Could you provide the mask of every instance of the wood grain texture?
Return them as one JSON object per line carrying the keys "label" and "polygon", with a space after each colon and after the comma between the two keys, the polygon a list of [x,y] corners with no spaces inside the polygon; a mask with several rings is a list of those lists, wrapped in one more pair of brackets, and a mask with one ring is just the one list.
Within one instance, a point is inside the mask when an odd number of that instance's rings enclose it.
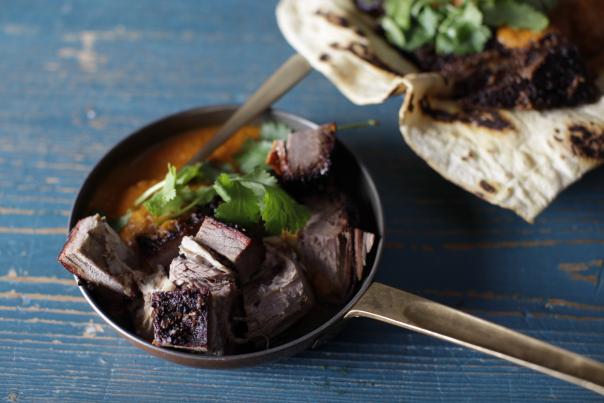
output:
{"label": "wood grain texture", "polygon": [[[67,217],[77,191],[88,171],[109,147],[131,131],[158,117],[199,105],[240,102],[292,52],[275,27],[274,1],[226,0],[209,2],[149,0],[145,2],[65,0],[4,0],[0,14],[0,289],[0,401],[161,401],[214,400],[269,401],[601,401],[600,397],[571,385],[438,341],[365,320],[352,320],[338,337],[320,348],[283,361],[254,368],[219,372],[186,368],[158,360],[130,346],[101,322],[82,298],[68,273],[55,262],[65,236]],[[398,133],[396,118],[401,99],[393,99],[380,106],[360,107],[351,105],[320,75],[313,73],[277,105],[318,122],[348,122],[374,118],[383,123],[379,128],[343,133],[339,136],[365,161],[376,179],[383,198],[387,222],[387,245],[378,280],[415,292],[599,360],[604,360],[604,170],[591,173],[565,193],[531,226],[512,213],[490,206],[443,180],[410,151]]]}

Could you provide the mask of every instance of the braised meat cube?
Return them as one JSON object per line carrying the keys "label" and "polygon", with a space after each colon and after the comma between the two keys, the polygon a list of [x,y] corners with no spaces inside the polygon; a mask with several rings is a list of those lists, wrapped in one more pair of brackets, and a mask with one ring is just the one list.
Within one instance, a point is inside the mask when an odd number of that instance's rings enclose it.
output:
{"label": "braised meat cube", "polygon": [[118,234],[107,224],[104,218],[97,214],[81,219],[72,230],[59,256],[58,260],[66,269],[85,281],[111,290],[131,298],[135,296],[137,287],[134,277],[134,270],[138,268],[138,262],[135,254],[120,238]]}
{"label": "braised meat cube", "polygon": [[137,333],[141,336],[149,339],[153,338],[153,314],[152,299],[154,293],[162,291],[172,291],[176,288],[174,283],[170,281],[163,268],[159,267],[153,273],[136,276],[139,289],[142,296],[142,300],[135,300],[134,304],[130,307],[133,313],[134,325]]}
{"label": "braised meat cube", "polygon": [[331,154],[335,145],[335,140],[336,124],[327,124],[314,129],[303,130],[289,134],[287,141],[281,140],[275,140],[266,162],[283,181],[308,181],[326,175],[330,169],[331,165]]}
{"label": "braised meat cube", "polygon": [[311,218],[301,232],[298,247],[300,255],[308,274],[309,279],[318,298],[325,302],[338,304],[343,302],[349,297],[358,281],[362,276],[366,258],[374,243],[374,235],[351,227],[344,199],[340,196],[332,198],[323,198],[311,200],[308,204],[312,212]]}
{"label": "braised meat cube", "polygon": [[214,325],[208,330],[213,341],[212,352],[220,355],[228,345],[233,336],[231,319],[236,308],[236,303],[239,293],[233,271],[225,266],[213,256],[211,252],[197,242],[191,237],[184,237],[180,249],[180,255],[172,261],[170,267],[169,278],[176,285],[182,288],[203,288],[208,289],[212,297],[209,306],[209,318]]}
{"label": "braised meat cube", "polygon": [[158,346],[184,349],[202,352],[214,352],[213,347],[216,341],[212,339],[210,327],[216,324],[211,323],[209,314],[211,294],[208,288],[191,288],[172,291],[154,293],[152,297],[154,337],[153,344]]}
{"label": "braised meat cube", "polygon": [[203,214],[196,212],[186,217],[174,221],[172,226],[160,229],[151,234],[140,234],[136,238],[138,249],[143,257],[151,267],[155,268],[159,265],[167,269],[171,262],[178,254],[179,246],[183,237],[193,235],[198,231],[204,219]]}
{"label": "braised meat cube", "polygon": [[227,259],[233,266],[237,272],[242,283],[246,283],[259,268],[264,258],[265,251],[262,243],[253,239],[241,231],[227,225],[208,216],[204,221],[196,235],[195,240]]}
{"label": "braised meat cube", "polygon": [[258,336],[269,337],[274,337],[286,329],[307,313],[314,303],[314,299],[312,290],[299,263],[287,252],[271,246],[267,246],[267,258],[263,264],[262,275],[250,283],[243,287],[243,296],[248,332],[247,336],[251,339]]}

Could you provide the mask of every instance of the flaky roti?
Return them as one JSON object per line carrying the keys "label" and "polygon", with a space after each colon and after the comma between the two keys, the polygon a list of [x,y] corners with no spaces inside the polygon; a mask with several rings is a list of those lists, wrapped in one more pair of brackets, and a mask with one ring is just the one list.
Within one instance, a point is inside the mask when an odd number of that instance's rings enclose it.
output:
{"label": "flaky roti", "polygon": [[356,8],[353,0],[281,0],[276,11],[279,28],[289,43],[317,70],[323,74],[352,102],[359,105],[380,103],[390,96],[404,91],[402,76],[417,71],[416,67],[402,56],[382,37],[378,35],[374,29],[376,22],[370,18],[361,14]]}
{"label": "flaky roti", "polygon": [[577,107],[557,109],[547,111],[461,110],[455,102],[446,100],[448,88],[443,78],[437,74],[408,75],[404,80],[408,90],[400,114],[400,129],[407,144],[436,171],[450,181],[491,203],[512,210],[530,223],[564,189],[590,170],[604,163],[604,96],[596,103]]}
{"label": "flaky roti", "polygon": [[[405,93],[405,99],[400,112],[400,128],[405,140],[414,151],[445,178],[491,203],[512,210],[530,222],[565,188],[580,178],[583,174],[604,162],[604,98],[593,104],[545,111],[527,110],[461,110],[460,104],[448,99],[449,85],[442,76],[432,73],[422,73],[379,33],[376,19],[359,11],[352,0],[281,0],[277,8],[277,18],[281,31],[292,46],[309,61],[312,66],[330,79],[343,94],[356,104],[369,104],[382,102],[391,95]],[[596,79],[600,90],[604,90],[604,73]]]}

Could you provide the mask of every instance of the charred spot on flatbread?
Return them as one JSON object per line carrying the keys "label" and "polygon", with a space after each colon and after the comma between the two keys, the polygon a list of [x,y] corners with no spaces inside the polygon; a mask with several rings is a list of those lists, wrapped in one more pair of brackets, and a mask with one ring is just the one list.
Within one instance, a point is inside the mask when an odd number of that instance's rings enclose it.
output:
{"label": "charred spot on flatbread", "polygon": [[498,132],[514,129],[513,124],[502,115],[500,111],[493,109],[465,108],[461,108],[455,111],[451,111],[431,106],[429,98],[425,97],[420,100],[420,106],[423,113],[428,116],[437,121],[448,123],[459,122],[465,123]]}
{"label": "charred spot on flatbread", "polygon": [[479,182],[479,186],[484,190],[489,193],[495,193],[497,192],[497,188],[492,184],[486,181],[486,180],[482,180]]}
{"label": "charred spot on flatbread", "polygon": [[318,10],[314,13],[317,15],[325,18],[329,23],[342,27],[346,28],[350,27],[350,23],[348,19],[346,17],[340,16],[332,12],[320,10]]}
{"label": "charred spot on flatbread", "polygon": [[365,44],[358,42],[351,42],[347,45],[343,45],[338,43],[334,43],[330,44],[330,47],[336,50],[347,51],[353,54],[359,58],[384,71],[395,75],[399,74],[389,66],[382,60]]}
{"label": "charred spot on flatbread", "polygon": [[604,159],[604,130],[597,131],[580,124],[573,124],[568,127],[571,147],[574,154],[583,157],[599,160]]}
{"label": "charred spot on flatbread", "polygon": [[366,37],[366,33],[360,28],[356,27],[354,31],[358,36],[362,37]]}

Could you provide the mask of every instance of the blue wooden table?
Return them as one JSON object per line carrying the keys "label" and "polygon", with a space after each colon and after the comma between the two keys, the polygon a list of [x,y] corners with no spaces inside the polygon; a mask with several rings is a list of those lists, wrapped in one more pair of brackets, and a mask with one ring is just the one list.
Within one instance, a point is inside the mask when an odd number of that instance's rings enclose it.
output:
{"label": "blue wooden table", "polygon": [[[339,337],[320,348],[271,365],[223,372],[185,368],[156,359],[130,346],[99,319],[83,299],[70,276],[55,260],[66,234],[67,219],[76,191],[93,165],[110,146],[140,126],[163,115],[200,105],[242,102],[292,51],[275,26],[274,1],[231,0],[211,1],[166,1],[4,0],[0,6],[0,373],[0,401],[182,401],[186,400],[311,401],[601,401],[601,397],[571,385],[465,349],[374,322],[352,320]],[[599,360],[604,360],[604,170],[590,174],[566,192],[531,226],[511,213],[491,206],[443,180],[410,151],[398,133],[396,118],[401,99],[393,99],[380,106],[358,107],[349,103],[319,74],[313,73],[277,105],[318,122],[346,122],[375,118],[383,124],[377,129],[341,133],[341,138],[364,160],[374,175],[383,198],[387,222],[387,242],[378,280],[415,292]]]}

